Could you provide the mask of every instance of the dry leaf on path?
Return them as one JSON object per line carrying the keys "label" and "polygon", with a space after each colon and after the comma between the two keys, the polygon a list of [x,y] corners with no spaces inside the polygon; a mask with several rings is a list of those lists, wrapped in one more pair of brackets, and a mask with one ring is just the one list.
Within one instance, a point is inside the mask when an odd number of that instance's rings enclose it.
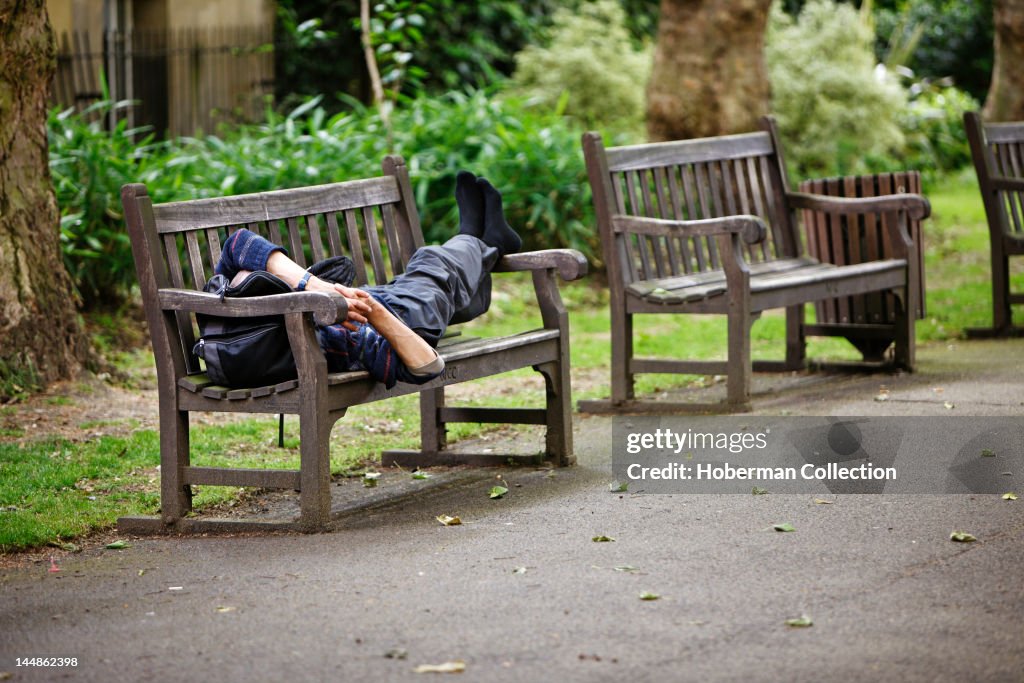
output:
{"label": "dry leaf on path", "polygon": [[461,660],[456,660],[439,664],[422,664],[414,668],[414,673],[460,673],[466,670],[466,663]]}
{"label": "dry leaf on path", "polygon": [[438,515],[435,519],[443,525],[447,526],[462,525],[461,519],[457,516],[451,516],[441,514],[443,515]]}

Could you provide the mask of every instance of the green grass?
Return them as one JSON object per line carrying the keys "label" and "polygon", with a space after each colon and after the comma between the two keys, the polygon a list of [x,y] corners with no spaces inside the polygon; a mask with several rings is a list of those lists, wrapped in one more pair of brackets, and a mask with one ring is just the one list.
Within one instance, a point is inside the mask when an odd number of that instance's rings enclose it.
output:
{"label": "green grass", "polygon": [[[134,429],[128,421],[113,421],[131,431],[127,437],[103,436],[81,443],[47,440],[23,444],[0,443],[0,552],[70,539],[111,526],[119,515],[156,513],[159,509],[158,436],[152,429]],[[919,343],[959,338],[965,327],[991,324],[987,226],[973,173],[967,172],[945,179],[929,193],[934,215],[925,225],[928,318],[918,324]],[[194,465],[293,469],[300,465],[297,418],[287,417],[284,449],[277,447],[277,420],[273,415],[215,424],[194,420],[191,434]],[[417,448],[419,435],[418,402],[414,394],[352,409],[336,425],[331,435],[332,471],[337,475],[358,474],[388,448]],[[570,316],[575,399],[606,396],[609,367],[609,318],[606,293],[598,275],[561,287]],[[725,359],[726,337],[725,319],[715,316],[649,316],[636,320],[636,349],[641,356]],[[496,278],[493,305],[488,315],[463,327],[465,334],[486,336],[516,333],[527,323],[540,327],[540,317],[530,297],[530,277],[509,273]],[[532,370],[522,370],[495,380],[483,380],[452,388],[452,403],[502,406],[542,406],[543,382]],[[752,343],[754,358],[781,358],[784,352],[784,317],[771,311],[754,325]],[[119,384],[131,389],[153,361],[150,351],[119,352],[106,348],[108,358],[117,364]],[[809,357],[854,360],[859,356],[845,340],[813,338],[809,343]],[[663,389],[706,381],[697,376],[641,375],[636,389],[642,396]],[[198,486],[194,500],[197,511],[241,496],[240,488]],[[468,439],[498,427],[456,423],[450,426],[449,440]],[[4,419],[0,438],[22,438],[25,432],[14,420]],[[1014,272],[1015,288],[1024,289],[1024,268]],[[79,426],[104,431],[110,420]],[[45,402],[57,408],[68,400],[56,396]],[[0,418],[11,417],[14,406],[0,407]],[[587,384],[578,379],[584,376],[600,378]],[[115,321],[103,321],[104,327],[116,327]]]}
{"label": "green grass", "polygon": [[47,440],[24,444],[0,443],[0,550],[5,551],[74,538],[95,529],[109,526],[118,515],[137,512],[151,512],[159,506],[157,488],[149,483],[157,476],[156,467],[158,449],[156,433],[150,431],[140,431],[126,438],[103,438],[83,445],[61,440]]}

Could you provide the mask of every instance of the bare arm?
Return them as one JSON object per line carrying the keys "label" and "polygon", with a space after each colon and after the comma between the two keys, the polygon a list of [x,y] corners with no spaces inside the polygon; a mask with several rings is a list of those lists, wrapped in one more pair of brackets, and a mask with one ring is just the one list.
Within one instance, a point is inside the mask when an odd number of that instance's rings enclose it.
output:
{"label": "bare arm", "polygon": [[[311,275],[306,284],[306,291],[338,292],[347,299],[349,309],[348,318],[343,324],[350,329],[354,329],[354,323],[369,323],[388,341],[405,366],[413,370],[427,365],[437,357],[436,352],[428,343],[382,305],[377,305],[367,291],[327,282]],[[306,271],[282,252],[276,250],[267,260],[267,270],[295,289]]]}

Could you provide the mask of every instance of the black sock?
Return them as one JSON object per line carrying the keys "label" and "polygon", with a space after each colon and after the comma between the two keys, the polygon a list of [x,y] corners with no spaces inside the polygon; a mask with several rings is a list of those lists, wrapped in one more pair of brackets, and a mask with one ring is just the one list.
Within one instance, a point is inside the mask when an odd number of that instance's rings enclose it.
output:
{"label": "black sock", "polygon": [[477,184],[475,175],[467,171],[459,171],[456,180],[455,196],[459,212],[459,234],[467,234],[481,239],[484,232],[484,203],[483,196]]}
{"label": "black sock", "polygon": [[477,182],[483,195],[485,212],[484,217],[484,231],[481,239],[489,246],[495,247],[499,252],[500,256],[518,252],[522,246],[521,238],[508,224],[504,215],[501,195],[495,187],[484,178],[478,178]]}

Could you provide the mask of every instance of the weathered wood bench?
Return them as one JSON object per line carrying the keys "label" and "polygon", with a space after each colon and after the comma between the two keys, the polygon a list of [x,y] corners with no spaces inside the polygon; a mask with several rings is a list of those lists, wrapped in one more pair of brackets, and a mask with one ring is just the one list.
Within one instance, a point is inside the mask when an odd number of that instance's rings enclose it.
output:
{"label": "weathered wood bench", "polygon": [[[308,292],[228,300],[201,291],[218,259],[224,239],[243,226],[287,247],[293,259],[304,267],[328,256],[345,254],[354,260],[357,284],[383,284],[402,271],[414,251],[424,243],[406,166],[399,156],[385,157],[382,177],[263,193],[154,205],[142,184],[125,185],[121,194],[156,360],[159,391],[161,471],[161,516],[119,519],[122,529],[137,531],[236,528],[238,524],[190,516],[192,485],[225,485],[299,490],[300,515],[280,526],[311,530],[323,529],[331,519],[329,434],[333,425],[352,406],[419,391],[422,451],[385,451],[382,465],[424,466],[455,463],[505,464],[511,456],[491,454],[454,454],[446,449],[446,424],[460,422],[545,424],[546,430],[544,457],[561,467],[573,463],[568,319],[557,287],[556,274],[569,281],[583,276],[588,266],[582,255],[574,250],[549,250],[506,255],[495,271],[531,271],[543,327],[500,338],[473,338],[456,334],[446,337],[439,349],[447,364],[443,375],[422,386],[399,383],[389,390],[362,371],[330,374],[316,339],[314,322],[327,325],[346,316],[345,300],[338,295]],[[195,313],[229,316],[283,315],[296,364],[298,379],[271,386],[237,389],[212,385],[193,353]],[[300,469],[290,471],[199,467],[190,464],[189,414],[196,411],[299,415]],[[492,408],[447,406],[444,387],[525,367],[533,367],[545,380],[545,408]]]}
{"label": "weathered wood bench", "polygon": [[992,287],[993,293],[993,328],[974,328],[967,330],[968,335],[976,337],[999,336],[1019,336],[1024,334],[1024,327],[1012,325],[1012,304],[1024,304],[1024,291],[1011,292],[1010,257],[1024,256],[1024,121],[1001,123],[984,123],[977,112],[965,112],[964,121],[989,227]]}
{"label": "weathered wood bench", "polygon": [[[791,370],[805,367],[805,338],[810,330],[805,324],[804,304],[821,300],[877,292],[891,292],[898,303],[895,322],[895,347],[890,365],[913,369],[916,298],[917,264],[906,222],[929,215],[928,201],[913,193],[870,198],[838,198],[790,191],[774,122],[765,118],[761,132],[605,149],[599,133],[584,134],[583,146],[609,280],[611,319],[611,398],[606,400],[580,402],[581,411],[638,411],[749,410],[751,370]],[[833,216],[898,214],[899,220],[887,224],[891,257],[856,264],[838,265],[823,263],[804,254],[795,211],[811,210]],[[726,362],[634,357],[633,316],[672,313],[727,315],[728,353]],[[726,404],[671,403],[637,400],[634,394],[634,377],[641,373],[727,374]],[[786,352],[784,361],[751,361],[750,327],[764,310],[786,308]],[[681,336],[677,346],[684,352],[688,340]]]}
{"label": "weathered wood bench", "polygon": [[[843,265],[854,264],[892,257],[890,233],[900,218],[898,212],[849,215],[821,212],[804,209],[799,213],[806,230],[808,255],[822,262]],[[891,293],[875,292],[861,295],[826,299],[814,302],[815,323],[804,326],[807,335],[842,336],[858,349],[866,362],[882,362],[886,351],[896,339],[895,327],[898,309]],[[797,186],[800,192],[838,197],[872,197],[906,193],[921,194],[921,174],[915,170],[867,175],[804,180]],[[914,245],[913,256],[917,264],[917,279],[910,284],[915,289],[916,319],[921,320],[926,316],[925,298],[924,241],[921,219],[908,219],[909,234]]]}

